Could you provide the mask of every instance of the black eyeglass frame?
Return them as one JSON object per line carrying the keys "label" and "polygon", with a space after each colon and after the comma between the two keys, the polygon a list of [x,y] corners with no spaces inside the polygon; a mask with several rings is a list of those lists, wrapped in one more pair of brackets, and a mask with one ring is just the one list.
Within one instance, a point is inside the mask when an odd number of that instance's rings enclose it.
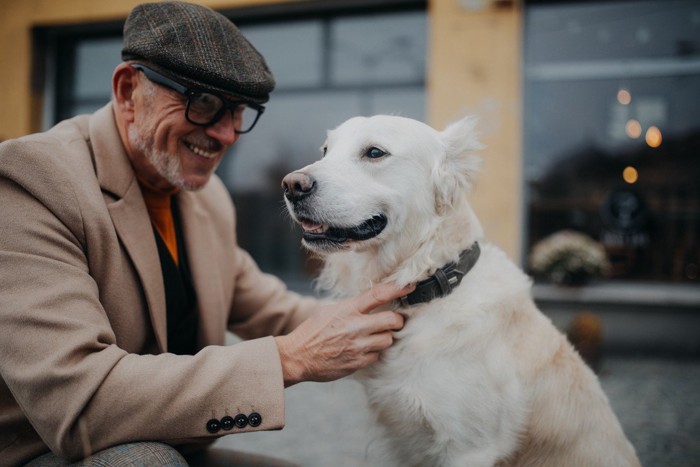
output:
{"label": "black eyeglass frame", "polygon": [[[236,134],[242,134],[249,133],[255,126],[260,117],[265,112],[265,107],[259,104],[243,101],[230,101],[224,98],[219,94],[210,90],[189,88],[161,74],[142,64],[134,63],[131,67],[144,73],[149,80],[158,84],[162,85],[182,94],[187,97],[187,102],[185,112],[185,116],[187,121],[195,125],[205,127],[213,125],[223,117],[224,113],[241,105],[244,105],[257,111],[255,119],[252,123],[249,128],[243,131],[235,129]],[[191,97],[198,93],[203,93],[213,95],[222,101],[223,105],[209,121],[205,123],[197,122],[192,120],[189,115]]]}

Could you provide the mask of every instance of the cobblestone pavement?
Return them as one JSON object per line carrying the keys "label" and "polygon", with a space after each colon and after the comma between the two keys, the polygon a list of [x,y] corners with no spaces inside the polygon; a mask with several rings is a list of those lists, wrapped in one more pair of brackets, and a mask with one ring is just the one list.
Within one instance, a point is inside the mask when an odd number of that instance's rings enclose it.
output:
{"label": "cobblestone pavement", "polygon": [[[607,357],[603,362],[600,374],[601,383],[630,440],[637,450],[644,467],[700,467],[700,361],[653,358]],[[361,386],[352,380],[342,380],[337,382],[322,384],[306,383],[290,388],[287,394],[287,425],[283,431],[241,434],[227,437],[217,442],[218,446],[275,456],[310,467],[381,467],[380,454],[371,440],[370,429],[372,418],[367,409]]]}
{"label": "cobblestone pavement", "polygon": [[700,361],[676,361],[657,358],[653,359],[615,358],[605,361],[600,377],[602,385],[628,437],[637,450],[644,467],[700,467]]}

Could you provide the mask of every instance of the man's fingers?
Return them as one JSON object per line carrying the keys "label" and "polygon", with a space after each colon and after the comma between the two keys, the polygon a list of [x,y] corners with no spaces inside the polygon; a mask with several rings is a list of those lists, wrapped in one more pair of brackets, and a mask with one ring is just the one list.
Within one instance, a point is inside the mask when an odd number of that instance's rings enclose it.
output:
{"label": "man's fingers", "polygon": [[360,313],[368,313],[379,306],[406,295],[413,291],[415,288],[415,284],[410,284],[400,289],[396,284],[390,283],[392,284],[381,284],[374,286],[370,289],[357,297]]}
{"label": "man's fingers", "polygon": [[390,331],[397,331],[403,328],[404,322],[404,317],[396,312],[390,311],[384,311],[371,315],[372,322],[370,331],[372,334]]}
{"label": "man's fingers", "polygon": [[369,338],[369,344],[366,350],[371,353],[376,352],[380,352],[386,349],[392,345],[393,341],[393,335],[389,332],[384,332],[380,333],[374,334]]}

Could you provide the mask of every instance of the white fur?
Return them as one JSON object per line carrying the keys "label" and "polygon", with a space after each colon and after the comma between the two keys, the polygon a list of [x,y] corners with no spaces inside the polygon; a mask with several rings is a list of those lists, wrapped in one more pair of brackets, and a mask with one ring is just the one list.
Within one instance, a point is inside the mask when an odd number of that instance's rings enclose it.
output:
{"label": "white fur", "polygon": [[[326,261],[318,283],[338,297],[356,294],[379,282],[406,284],[425,279],[439,267],[458,258],[460,252],[479,240],[482,252],[477,263],[451,295],[427,303],[399,310],[408,317],[393,346],[384,352],[380,361],[358,374],[366,387],[369,403],[395,456],[394,463],[403,466],[603,466],[618,467],[639,465],[634,450],[625,437],[596,378],[565,339],[531,301],[530,280],[495,246],[483,241],[483,231],[466,198],[480,163],[474,152],[480,148],[475,136],[475,120],[468,118],[453,124],[441,133],[415,120],[396,116],[354,117],[328,133],[323,159],[300,170],[317,181],[317,188],[307,201],[317,222],[350,227],[382,212],[388,219],[388,226],[375,238],[360,242],[349,242],[334,251],[320,251]],[[367,147],[378,147],[389,154],[376,160],[366,157]],[[295,206],[288,201],[289,210],[295,217]]]}

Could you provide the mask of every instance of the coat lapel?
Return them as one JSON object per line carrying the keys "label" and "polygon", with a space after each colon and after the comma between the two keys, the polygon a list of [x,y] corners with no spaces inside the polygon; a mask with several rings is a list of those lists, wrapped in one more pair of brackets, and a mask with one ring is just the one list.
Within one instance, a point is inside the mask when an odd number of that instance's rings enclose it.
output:
{"label": "coat lapel", "polygon": [[95,160],[96,174],[105,197],[105,201],[117,233],[134,265],[142,284],[158,346],[161,352],[167,351],[167,332],[165,295],[159,258],[149,215],[133,170],[118,133],[114,119],[112,105],[108,104],[93,115],[90,120],[89,134]]}
{"label": "coat lapel", "polygon": [[[215,230],[211,216],[200,204],[197,193],[184,191],[176,194],[192,278],[197,295],[199,315],[199,334],[198,339],[200,345],[216,344],[220,345],[224,344],[225,314],[225,301],[222,281],[217,272],[217,250],[214,246],[216,243],[213,234]],[[203,314],[201,310],[208,310]],[[207,244],[208,248],[201,247]]]}

